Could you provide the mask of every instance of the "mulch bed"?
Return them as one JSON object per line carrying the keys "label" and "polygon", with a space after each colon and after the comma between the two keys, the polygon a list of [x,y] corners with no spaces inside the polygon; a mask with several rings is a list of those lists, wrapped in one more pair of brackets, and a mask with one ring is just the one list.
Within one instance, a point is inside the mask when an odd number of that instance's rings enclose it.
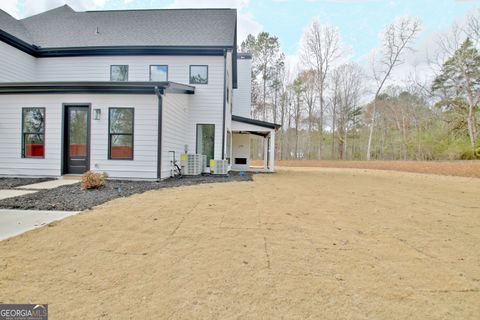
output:
{"label": "mulch bed", "polygon": [[154,181],[137,181],[115,180],[109,180],[104,188],[97,189],[85,190],[81,189],[80,183],[71,185],[63,186],[48,190],[42,190],[38,192],[17,197],[9,198],[0,201],[0,208],[7,209],[40,210],[79,211],[88,209],[119,197],[126,197],[138,193],[142,193],[151,190],[209,183],[216,183],[236,181],[249,181],[253,180],[251,172],[244,175],[232,174],[228,176],[197,176],[178,178],[173,178],[158,182]]}
{"label": "mulch bed", "polygon": [[0,177],[0,189],[10,189],[31,184],[54,180],[53,178],[29,178],[7,177]]}

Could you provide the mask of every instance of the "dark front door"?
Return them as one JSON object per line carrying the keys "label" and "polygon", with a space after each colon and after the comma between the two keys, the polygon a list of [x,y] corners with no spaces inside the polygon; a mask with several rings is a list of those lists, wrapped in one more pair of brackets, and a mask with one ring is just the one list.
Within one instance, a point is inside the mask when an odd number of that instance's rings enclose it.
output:
{"label": "dark front door", "polygon": [[64,133],[64,173],[69,174],[82,174],[89,170],[89,155],[90,149],[89,145],[90,141],[90,110],[89,106],[77,105],[70,105],[65,106]]}

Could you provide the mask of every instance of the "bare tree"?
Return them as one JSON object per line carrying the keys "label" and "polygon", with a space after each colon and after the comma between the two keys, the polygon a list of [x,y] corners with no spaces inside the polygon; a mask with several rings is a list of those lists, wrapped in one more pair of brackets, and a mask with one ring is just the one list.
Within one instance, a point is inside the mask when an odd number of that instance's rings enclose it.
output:
{"label": "bare tree", "polygon": [[402,56],[405,50],[412,50],[410,46],[419,32],[420,32],[421,21],[415,18],[401,18],[388,26],[384,32],[382,47],[382,57],[377,64],[375,60],[372,65],[374,79],[376,83],[376,87],[371,115],[371,118],[369,126],[369,133],[367,147],[366,159],[370,161],[371,155],[371,147],[373,134],[375,126],[376,112],[376,102],[386,82],[389,78],[394,68],[403,63]]}
{"label": "bare tree", "polygon": [[465,31],[468,37],[478,45],[480,42],[480,10],[477,10],[477,11],[469,16],[467,21],[467,25],[465,29]]}
{"label": "bare tree", "polygon": [[325,107],[325,100],[324,96],[326,85],[326,80],[333,63],[341,56],[341,48],[340,35],[337,29],[331,25],[321,24],[318,19],[314,19],[303,35],[302,42],[302,48],[301,59],[304,65],[316,71],[319,103],[319,123],[318,127],[320,136],[319,145],[319,159],[322,159],[323,143],[323,130]]}
{"label": "bare tree", "polygon": [[303,104],[302,97],[305,90],[304,83],[302,77],[298,76],[293,82],[290,86],[294,99],[293,104],[293,114],[295,125],[295,159],[298,159],[298,154],[299,154],[298,150],[299,130],[303,109]]}
{"label": "bare tree", "polygon": [[315,118],[315,107],[317,99],[316,75],[314,70],[310,69],[301,72],[298,77],[303,84],[303,89],[302,93],[303,101],[305,105],[305,110],[307,114],[305,120],[307,124],[307,145],[306,149],[308,152],[308,158],[311,158],[312,148],[311,141],[312,132],[314,128]]}
{"label": "bare tree", "polygon": [[[333,111],[334,115],[332,123],[333,140],[338,140],[338,150],[340,159],[345,159],[347,155],[348,138],[348,134],[355,126],[356,119],[361,111],[360,103],[360,99],[363,92],[364,75],[363,70],[358,64],[352,63],[348,63],[335,68],[332,74],[333,92],[335,107]],[[335,152],[334,141],[332,144],[332,157]],[[338,137],[335,136],[335,132],[338,132]]]}

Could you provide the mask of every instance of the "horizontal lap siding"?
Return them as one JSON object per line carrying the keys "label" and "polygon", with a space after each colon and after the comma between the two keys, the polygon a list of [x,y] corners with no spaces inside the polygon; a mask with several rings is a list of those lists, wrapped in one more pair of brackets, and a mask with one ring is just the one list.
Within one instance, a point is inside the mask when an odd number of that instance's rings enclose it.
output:
{"label": "horizontal lap siding", "polygon": [[[92,114],[91,145],[91,169],[96,171],[107,172],[110,177],[121,178],[151,178],[153,179],[157,177],[157,154],[158,98],[154,95],[95,95],[92,105],[92,109],[101,109],[101,115],[100,120],[93,120]],[[108,160],[108,127],[109,107],[128,108],[134,108],[134,160]]]}
{"label": "horizontal lap siding", "polygon": [[251,59],[238,59],[237,66],[238,88],[234,89],[233,100],[234,103],[233,108],[233,114],[236,115],[249,118],[250,117],[251,101]]}
{"label": "horizontal lap siding", "polygon": [[[22,96],[16,95],[2,95],[0,99],[2,114],[0,118],[0,175],[7,175],[57,176],[61,174],[60,168],[61,164],[61,140],[62,114],[61,107],[50,98],[52,97],[27,95]],[[45,107],[45,158],[21,158],[21,151],[22,107]]]}
{"label": "horizontal lap siding", "polygon": [[[2,149],[0,156],[0,175],[22,175],[57,176],[61,174],[62,147],[62,103],[70,103],[74,104],[91,103],[91,109],[101,109],[101,120],[95,120],[91,117],[91,169],[98,171],[106,171],[111,177],[120,178],[157,178],[157,131],[158,101],[156,95],[65,95],[4,95],[0,97],[0,104],[2,108],[2,116],[0,120],[0,145]],[[108,160],[108,107],[135,107],[134,140],[134,160]],[[45,142],[45,159],[21,158],[21,107],[46,107]]]}
{"label": "horizontal lap siding", "polygon": [[189,110],[188,105],[190,96],[182,94],[166,94],[163,99],[162,143],[162,168],[161,177],[162,179],[170,177],[171,175],[173,155],[170,151],[175,151],[176,160],[180,160],[180,154],[184,152],[184,145],[189,143],[187,137],[189,119]]}
{"label": "horizontal lap siding", "polygon": [[35,67],[35,58],[5,43],[0,40],[0,82],[12,82],[29,81],[33,81],[34,77]]}
{"label": "horizontal lap siding", "polygon": [[125,64],[129,66],[128,81],[149,81],[149,65],[168,65],[168,81],[189,84],[189,65],[208,65],[209,71],[208,85],[195,85],[195,94],[189,97],[189,120],[185,126],[186,140],[181,146],[182,150],[184,144],[188,144],[189,152],[194,153],[196,148],[196,123],[203,123],[215,124],[215,158],[220,159],[222,155],[223,127],[223,111],[224,57],[218,56],[108,56],[104,57],[73,57],[51,58],[40,58],[37,62],[37,81],[72,81],[76,80],[87,81],[110,81],[110,65]]}

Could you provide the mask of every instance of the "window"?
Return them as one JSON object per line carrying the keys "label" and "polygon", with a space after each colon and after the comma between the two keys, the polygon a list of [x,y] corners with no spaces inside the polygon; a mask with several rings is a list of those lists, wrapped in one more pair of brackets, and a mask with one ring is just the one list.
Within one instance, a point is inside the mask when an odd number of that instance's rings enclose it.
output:
{"label": "window", "polygon": [[134,108],[109,108],[109,159],[116,159],[133,160],[133,135],[134,113]]}
{"label": "window", "polygon": [[214,158],[214,147],[215,125],[213,124],[197,124],[197,137],[196,154],[202,154],[207,156],[207,166],[209,166],[210,160]]}
{"label": "window", "polygon": [[207,84],[208,82],[208,66],[206,65],[191,65],[190,68],[190,84]]}
{"label": "window", "polygon": [[168,81],[168,66],[166,65],[150,65],[150,81]]}
{"label": "window", "polygon": [[110,68],[110,81],[128,81],[128,65],[111,65]]}
{"label": "window", "polygon": [[22,157],[27,158],[40,157],[44,158],[45,134],[45,108],[22,108]]}

